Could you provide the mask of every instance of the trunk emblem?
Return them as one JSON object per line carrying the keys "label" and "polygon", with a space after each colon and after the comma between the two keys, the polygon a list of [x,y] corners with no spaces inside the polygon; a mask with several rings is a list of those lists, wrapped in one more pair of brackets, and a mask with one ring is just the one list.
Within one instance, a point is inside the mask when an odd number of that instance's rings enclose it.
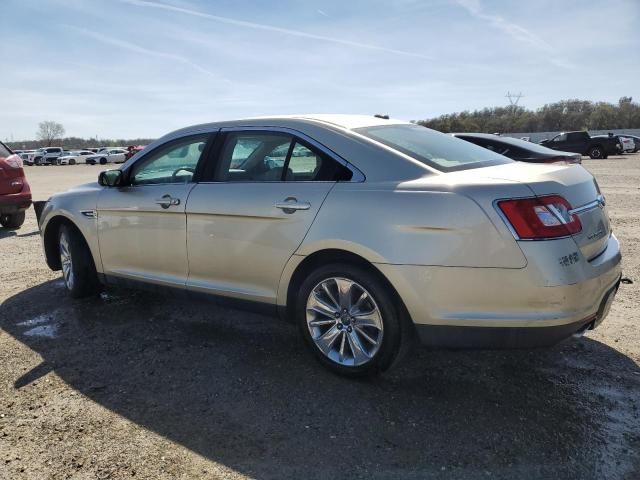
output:
{"label": "trunk emblem", "polygon": [[590,240],[601,236],[604,234],[604,230],[602,229],[600,229],[596,231],[587,236],[587,239]]}

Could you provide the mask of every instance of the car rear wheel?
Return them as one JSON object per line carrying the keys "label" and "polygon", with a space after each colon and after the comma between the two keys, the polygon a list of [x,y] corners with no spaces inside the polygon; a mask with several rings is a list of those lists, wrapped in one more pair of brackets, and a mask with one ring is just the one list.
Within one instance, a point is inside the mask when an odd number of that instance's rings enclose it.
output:
{"label": "car rear wheel", "polygon": [[107,159],[103,157],[104,158],[100,158],[99,163],[100,161],[100,165],[105,165],[107,163]]}
{"label": "car rear wheel", "polygon": [[593,159],[600,159],[604,157],[603,151],[601,147],[597,146],[595,146],[590,149],[588,153],[590,158]]}
{"label": "car rear wheel", "polygon": [[312,272],[300,287],[296,308],[296,318],[303,337],[321,363],[337,373],[350,376],[360,376],[378,373],[390,367],[401,349],[401,316],[387,285],[375,274],[360,266],[345,264],[334,264],[319,268]]}
{"label": "car rear wheel", "polygon": [[3,227],[8,228],[18,228],[22,226],[25,220],[25,212],[21,211],[13,214],[0,215],[0,223]]}
{"label": "car rear wheel", "polygon": [[94,262],[90,251],[81,235],[75,230],[67,225],[61,225],[59,233],[58,242],[60,258],[64,282],[67,289],[73,298],[80,298],[97,294],[100,290],[100,284],[98,280]]}

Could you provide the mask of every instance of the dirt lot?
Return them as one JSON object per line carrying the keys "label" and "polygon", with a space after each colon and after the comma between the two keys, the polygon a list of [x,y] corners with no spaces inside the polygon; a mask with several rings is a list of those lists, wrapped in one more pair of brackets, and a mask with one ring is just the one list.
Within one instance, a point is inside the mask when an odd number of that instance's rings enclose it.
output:
{"label": "dirt lot", "polygon": [[[100,297],[78,301],[66,297],[59,275],[46,269],[32,209],[23,228],[15,232],[1,231],[0,345],[0,479],[213,478],[516,478],[637,479],[640,473],[640,154],[584,163],[595,174],[607,198],[615,231],[624,246],[624,274],[636,283],[622,286],[606,323],[582,339],[573,340],[548,350],[463,352],[418,350],[399,368],[373,381],[345,380],[323,370],[304,350],[293,326],[271,318],[146,293],[111,292]],[[97,178],[98,167],[80,165],[72,167],[26,167],[36,199],[46,199],[50,193]]]}

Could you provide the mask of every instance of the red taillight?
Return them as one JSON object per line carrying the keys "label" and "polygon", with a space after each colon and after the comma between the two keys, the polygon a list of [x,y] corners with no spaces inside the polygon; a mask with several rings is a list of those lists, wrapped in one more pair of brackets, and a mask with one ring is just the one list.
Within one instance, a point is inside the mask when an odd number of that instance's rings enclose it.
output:
{"label": "red taillight", "polygon": [[0,158],[0,168],[4,166],[8,168],[14,168],[16,169],[23,168],[23,162],[21,158],[17,155],[15,155],[15,154],[5,158]]}
{"label": "red taillight", "polygon": [[498,206],[513,228],[520,239],[533,240],[556,238],[575,234],[581,231],[582,227],[580,220],[576,215],[570,214],[571,206],[567,200],[560,196],[552,195],[540,197],[498,201]]}

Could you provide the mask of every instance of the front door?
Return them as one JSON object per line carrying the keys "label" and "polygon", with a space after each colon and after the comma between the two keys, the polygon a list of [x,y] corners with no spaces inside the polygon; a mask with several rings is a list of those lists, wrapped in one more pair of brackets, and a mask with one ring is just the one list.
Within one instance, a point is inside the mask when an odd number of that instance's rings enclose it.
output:
{"label": "front door", "polygon": [[99,241],[104,274],[172,286],[184,286],[187,278],[188,268],[186,245],[186,224],[185,207],[189,194],[194,187],[193,178],[209,135],[195,135],[176,140],[156,148],[140,158],[127,172],[124,187],[104,189],[99,196],[97,208]]}
{"label": "front door", "polygon": [[324,200],[337,181],[350,178],[351,172],[324,153],[288,134],[263,131],[227,132],[218,160],[213,182],[198,184],[191,193],[187,207],[187,242],[189,258],[189,288],[248,300],[275,303],[279,281],[284,267],[303,240]]}

